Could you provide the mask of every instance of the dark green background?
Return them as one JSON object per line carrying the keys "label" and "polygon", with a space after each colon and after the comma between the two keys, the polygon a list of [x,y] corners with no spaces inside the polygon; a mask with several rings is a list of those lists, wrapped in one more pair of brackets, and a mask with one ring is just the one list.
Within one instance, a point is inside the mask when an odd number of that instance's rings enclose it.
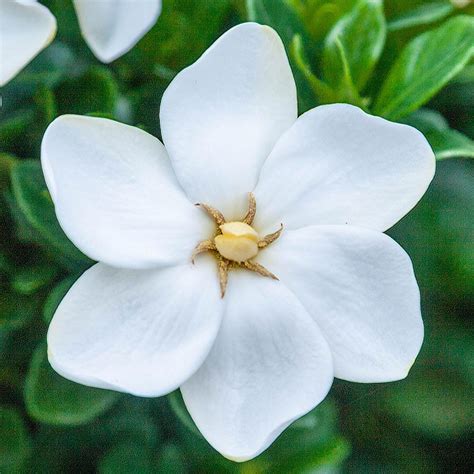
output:
{"label": "dark green background", "polygon": [[[132,51],[110,65],[101,65],[91,54],[80,35],[70,0],[44,1],[57,17],[59,29],[55,42],[2,90],[0,145],[0,472],[54,473],[58,472],[145,473],[218,472],[259,473],[469,473],[474,467],[469,447],[474,425],[474,338],[472,321],[474,297],[474,125],[471,117],[474,104],[474,66],[470,60],[474,43],[473,8],[455,9],[449,1],[387,0],[384,6],[375,0],[248,0],[164,0],[164,10],[156,25]],[[388,232],[407,250],[413,261],[421,291],[426,336],[422,351],[406,380],[388,384],[358,384],[336,381],[328,399],[311,413],[294,423],[265,453],[248,463],[236,464],[226,460],[212,450],[195,429],[178,393],[158,399],[145,399],[79,386],[56,375],[47,363],[44,340],[49,320],[66,290],[91,263],[69,242],[58,225],[39,165],[39,146],[46,126],[62,113],[94,114],[139,126],[160,137],[158,114],[162,93],[177,71],[194,61],[226,28],[249,19],[272,25],[283,38],[297,82],[301,112],[324,102],[350,102],[381,116],[415,125],[426,134],[439,160],[435,180],[417,208]],[[418,68],[410,74],[406,64],[413,59]]]}

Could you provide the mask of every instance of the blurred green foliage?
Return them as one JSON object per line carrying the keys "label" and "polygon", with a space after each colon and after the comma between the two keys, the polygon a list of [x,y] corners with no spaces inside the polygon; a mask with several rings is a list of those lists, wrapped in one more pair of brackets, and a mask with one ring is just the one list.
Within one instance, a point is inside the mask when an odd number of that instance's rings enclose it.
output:
{"label": "blurred green foliage", "polygon": [[[474,6],[458,9],[449,1],[393,0],[164,0],[164,10],[155,27],[127,54],[107,67],[97,62],[82,40],[70,0],[44,0],[58,19],[59,31],[55,42],[3,89],[0,128],[0,472],[60,473],[64,472],[135,473],[227,472],[246,473],[425,473],[472,472],[472,435],[474,424],[474,335],[471,322],[474,299],[474,163],[464,158],[474,158],[474,66],[471,62],[474,43]],[[77,385],[58,376],[47,364],[45,344],[46,327],[65,292],[92,262],[74,247],[59,227],[39,164],[40,144],[45,128],[58,114],[75,113],[104,116],[140,126],[160,137],[158,114],[162,93],[176,73],[195,60],[228,27],[248,19],[275,27],[284,42],[298,86],[300,113],[322,103],[349,102],[389,119],[407,122],[425,133],[439,160],[436,179],[417,208],[389,232],[411,255],[421,289],[426,335],[423,349],[406,381],[368,386],[337,381],[328,400],[296,422],[264,453],[248,463],[232,464],[213,451],[197,431],[178,393],[156,399],[143,399]]]}

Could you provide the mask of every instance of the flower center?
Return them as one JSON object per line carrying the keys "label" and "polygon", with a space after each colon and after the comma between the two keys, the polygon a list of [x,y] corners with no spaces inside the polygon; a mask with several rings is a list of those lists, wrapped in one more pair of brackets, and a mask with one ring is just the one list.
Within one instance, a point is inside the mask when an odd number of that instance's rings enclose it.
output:
{"label": "flower center", "polygon": [[229,222],[218,227],[222,233],[214,238],[214,242],[217,249],[221,256],[235,262],[243,262],[256,256],[258,252],[258,233],[249,225],[242,222]]}
{"label": "flower center", "polygon": [[257,273],[263,276],[278,279],[275,275],[258,263],[251,260],[257,255],[259,250],[269,245],[279,237],[283,228],[282,224],[279,230],[262,238],[258,234],[251,225],[256,213],[256,203],[254,195],[249,192],[249,208],[245,217],[240,221],[226,222],[222,213],[216,209],[206,204],[197,204],[217,223],[216,236],[212,239],[202,241],[196,246],[192,255],[192,263],[197,255],[203,252],[211,252],[216,256],[218,264],[218,271],[222,297],[224,297],[228,279],[228,272],[234,268],[243,268]]}

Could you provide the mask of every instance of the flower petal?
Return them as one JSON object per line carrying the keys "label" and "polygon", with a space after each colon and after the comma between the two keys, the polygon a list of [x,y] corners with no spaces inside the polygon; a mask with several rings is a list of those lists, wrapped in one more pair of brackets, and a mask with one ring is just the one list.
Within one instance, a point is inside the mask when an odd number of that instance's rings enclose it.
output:
{"label": "flower petal", "polygon": [[334,360],[335,377],[357,382],[385,382],[402,379],[406,376],[420,349],[423,339],[423,324],[420,311],[420,297],[410,258],[399,245],[389,237],[376,231],[348,226],[314,226],[283,233],[279,240],[260,254],[259,261],[277,275],[283,283],[292,290],[318,324],[329,344]]}
{"label": "flower petal", "polygon": [[116,269],[99,263],[84,273],[69,291],[57,309],[48,331],[48,357],[53,368],[61,375],[76,382],[95,387],[112,389],[142,396],[159,396],[174,390],[198,369],[208,353],[216,336],[223,312],[223,305],[219,294],[214,261],[210,258],[201,258],[196,266],[189,264],[164,269],[144,271]]}
{"label": "flower petal", "polygon": [[151,28],[156,22],[161,12],[161,0],[73,0],[83,37],[96,57],[104,63],[110,63],[130,50]]}
{"label": "flower petal", "polygon": [[435,157],[425,137],[414,128],[369,115],[358,108],[347,104],[334,104],[315,108],[302,115],[288,132],[280,139],[263,167],[255,193],[259,207],[263,212],[257,213],[256,226],[267,230],[283,222],[288,230],[314,224],[349,224],[383,231],[390,227],[412,209],[425,192],[434,175],[435,167]]}
{"label": "flower petal", "polygon": [[55,120],[47,129],[42,144],[42,164],[47,184],[55,204],[57,217],[64,231],[77,247],[92,258],[114,266],[129,268],[148,268],[160,265],[167,265],[189,261],[194,247],[198,242],[208,236],[210,221],[188,201],[176,180],[164,147],[156,138],[139,129],[106,119],[66,115]]}
{"label": "flower petal", "polygon": [[227,458],[237,461],[243,461],[253,458],[266,449],[291,422],[311,410],[325,398],[333,379],[332,362],[329,348],[319,329],[294,295],[279,282],[244,271],[231,272],[226,297],[226,308],[222,325],[214,346],[201,368],[181,388],[185,403],[198,428],[211,445]]}
{"label": "flower petal", "polygon": [[13,0],[0,0],[0,86],[4,86],[8,82],[42,50],[51,43],[56,33],[56,19],[46,7],[32,0],[17,1]]}
{"label": "flower petal", "polygon": [[203,202],[219,209],[230,220],[240,218],[246,209],[247,194],[255,187],[261,165],[267,157],[280,135],[292,125],[297,115],[297,105],[295,84],[282,42],[273,29],[253,23],[245,23],[230,29],[211,46],[198,61],[178,74],[165,92],[162,101],[160,115],[162,135],[179,181],[193,202]]}

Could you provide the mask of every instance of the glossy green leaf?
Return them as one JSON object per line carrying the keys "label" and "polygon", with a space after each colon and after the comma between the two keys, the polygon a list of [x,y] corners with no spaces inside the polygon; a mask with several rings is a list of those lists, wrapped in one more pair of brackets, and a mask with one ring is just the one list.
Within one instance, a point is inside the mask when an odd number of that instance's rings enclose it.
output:
{"label": "glossy green leaf", "polygon": [[274,470],[283,470],[280,472],[309,472],[313,469],[340,465],[349,453],[349,446],[346,440],[336,436],[337,411],[334,403],[328,399],[307,414],[290,425],[265,453],[255,460],[259,464],[270,464]]}
{"label": "glossy green leaf", "polygon": [[18,152],[17,147],[27,130],[29,125],[34,121],[34,110],[30,109],[20,109],[6,117],[0,122],[0,138],[1,148],[3,152]]}
{"label": "glossy green leaf", "polygon": [[120,60],[121,72],[128,80],[135,76],[141,81],[148,74],[154,75],[155,65],[159,64],[172,70],[177,71],[195,61],[204,50],[226,29],[225,24],[231,4],[230,0],[197,1],[169,0],[163,2],[163,10],[156,24],[148,34],[139,42],[135,48]]}
{"label": "glossy green leaf", "polygon": [[305,81],[304,87],[307,89],[311,89],[315,98],[317,98],[318,102],[322,104],[328,104],[335,101],[336,97],[336,92],[328,86],[325,82],[318,79],[312,70],[304,49],[302,36],[298,35],[295,35],[290,46],[290,56],[294,64],[296,69],[300,75]]}
{"label": "glossy green leaf", "polygon": [[71,382],[57,374],[50,366],[47,357],[46,344],[42,343],[37,349],[32,358],[26,379],[24,397],[27,410],[30,415],[39,422],[57,425],[78,425],[87,423],[106,411],[118,400],[119,394],[111,391],[93,388]]}
{"label": "glossy green leaf", "polygon": [[151,474],[158,471],[154,471],[152,461],[152,455],[148,447],[139,444],[131,443],[123,443],[117,445],[106,453],[106,454],[98,463],[98,474]]}
{"label": "glossy green leaf", "polygon": [[30,446],[27,432],[25,424],[19,412],[13,408],[5,406],[0,406],[0,472],[5,474],[22,472],[20,471],[29,453]]}
{"label": "glossy green leaf", "polygon": [[255,22],[269,26],[276,30],[280,36],[287,50],[295,34],[305,36],[305,30],[302,22],[296,12],[286,0],[247,0],[247,10],[249,20]]}
{"label": "glossy green leaf", "polygon": [[414,8],[402,13],[396,17],[391,19],[387,26],[389,31],[392,32],[423,25],[427,25],[441,20],[445,18],[454,11],[454,7],[449,0],[445,0],[443,1],[431,2],[415,6]]}
{"label": "glossy green leaf", "polygon": [[21,328],[38,316],[39,310],[39,300],[35,297],[23,295],[4,287],[4,285],[0,285],[0,330],[16,330]]}
{"label": "glossy green leaf", "polygon": [[16,161],[15,157],[7,153],[0,152],[0,190],[4,189],[9,183],[11,170]]}
{"label": "glossy green leaf", "polygon": [[19,293],[27,295],[34,293],[45,286],[49,285],[55,278],[58,274],[58,268],[54,263],[40,262],[33,265],[24,267],[15,272],[12,278],[12,287]]}
{"label": "glossy green leaf", "polygon": [[298,93],[299,112],[302,113],[311,108],[317,105],[316,98],[311,92],[311,88],[314,88],[314,82],[310,80],[308,88],[308,71],[302,69],[294,60],[294,54],[292,54],[293,42],[297,39],[298,54],[304,58],[306,55],[305,48],[311,45],[307,38],[307,34],[303,22],[289,2],[282,0],[246,0],[248,19],[251,21],[270,26],[278,33],[282,40],[290,60],[296,82]]}
{"label": "glossy green leaf", "polygon": [[36,161],[25,160],[16,164],[13,168],[11,176],[12,188],[15,201],[26,220],[41,237],[44,243],[53,253],[53,257],[69,268],[79,270],[88,268],[93,262],[85,256],[71,243],[62,230],[57,220],[54,210],[54,206],[46,187],[40,163]]}
{"label": "glossy green leaf", "polygon": [[43,86],[48,89],[52,89],[56,86],[66,77],[76,73],[78,65],[71,49],[65,44],[56,40],[43,51],[29,64],[10,82],[6,86],[2,88],[2,96],[3,100],[2,104],[3,112],[7,114],[19,109],[25,105],[29,99],[35,92],[39,86]]}
{"label": "glossy green leaf", "polygon": [[162,448],[160,455],[156,464],[156,472],[167,474],[183,474],[188,472],[185,459],[182,453],[176,445],[171,444],[167,444]]}
{"label": "glossy green leaf", "polygon": [[[97,463],[118,446],[137,446],[157,456],[159,443],[157,428],[153,423],[145,408],[148,399],[128,397],[124,396],[112,409],[93,421],[84,425],[72,427],[66,427],[40,424],[37,428],[37,433],[34,440],[33,453],[29,460],[27,472],[54,473],[61,474],[67,472],[97,472]],[[52,457],[51,446],[61,447]]]}
{"label": "glossy green leaf", "polygon": [[461,133],[449,127],[449,125],[442,115],[434,111],[426,109],[422,109],[407,117],[404,122],[413,126],[422,132],[428,140],[433,149],[438,160],[450,158],[474,158],[474,141]]}
{"label": "glossy green leaf", "polygon": [[331,84],[337,86],[344,80],[344,68],[341,60],[339,40],[342,44],[352,79],[358,91],[361,91],[369,78],[382,52],[385,43],[386,27],[382,0],[360,0],[352,10],[337,22],[327,36],[324,46],[322,64],[324,78]]}
{"label": "glossy green leaf", "polygon": [[439,368],[425,368],[416,376],[412,375],[405,381],[387,392],[386,402],[390,412],[410,428],[431,438],[440,439],[459,437],[469,432],[474,424],[474,405],[472,397],[473,387],[466,383],[452,371]]}
{"label": "glossy green leaf", "polygon": [[60,114],[72,113],[77,114],[84,114],[96,112],[113,114],[119,97],[119,92],[118,85],[112,72],[108,68],[100,66],[93,66],[87,72],[76,78],[63,82],[56,91],[56,95]]}
{"label": "glossy green leaf", "polygon": [[181,423],[194,434],[200,437],[202,436],[199,431],[186,408],[180,390],[176,390],[167,396],[170,406],[170,407]]}
{"label": "glossy green leaf", "polygon": [[43,320],[48,324],[50,323],[58,306],[68,291],[77,279],[77,276],[71,276],[66,278],[60,282],[52,289],[47,298],[44,304],[43,311]]}
{"label": "glossy green leaf", "polygon": [[474,50],[474,18],[467,16],[456,16],[434,30],[426,32],[412,40],[403,50],[391,69],[383,84],[375,104],[374,111],[377,114],[393,120],[397,120],[416,110],[434,95],[467,64]]}

